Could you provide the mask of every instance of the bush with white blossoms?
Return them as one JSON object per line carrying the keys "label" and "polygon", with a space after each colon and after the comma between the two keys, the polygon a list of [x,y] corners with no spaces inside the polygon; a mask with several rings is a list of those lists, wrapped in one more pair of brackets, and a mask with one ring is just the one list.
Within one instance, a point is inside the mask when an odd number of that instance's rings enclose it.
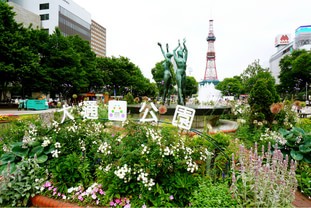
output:
{"label": "bush with white blossoms", "polygon": [[[118,131],[118,134],[106,138],[99,146],[96,157],[99,157],[101,162],[98,166],[96,173],[98,180],[106,191],[107,202],[111,200],[115,195],[128,196],[133,196],[131,200],[137,206],[171,206],[173,202],[175,206],[183,206],[187,205],[188,199],[198,182],[198,176],[203,176],[206,172],[206,162],[211,159],[212,154],[208,144],[204,142],[204,138],[198,137],[189,138],[191,137],[181,134],[178,128],[170,125],[164,125],[160,127],[148,124],[139,124],[129,122],[123,129]],[[169,196],[173,196],[174,200],[170,200]]]}

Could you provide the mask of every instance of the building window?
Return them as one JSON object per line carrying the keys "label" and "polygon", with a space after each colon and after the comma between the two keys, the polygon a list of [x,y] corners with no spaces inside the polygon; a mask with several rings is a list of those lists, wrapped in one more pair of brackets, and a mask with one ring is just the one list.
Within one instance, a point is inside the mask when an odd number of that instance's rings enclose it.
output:
{"label": "building window", "polygon": [[43,3],[45,4],[40,4],[40,10],[44,10],[49,9],[49,3]]}
{"label": "building window", "polygon": [[41,21],[45,20],[49,20],[49,14],[44,14],[40,15],[40,17]]}

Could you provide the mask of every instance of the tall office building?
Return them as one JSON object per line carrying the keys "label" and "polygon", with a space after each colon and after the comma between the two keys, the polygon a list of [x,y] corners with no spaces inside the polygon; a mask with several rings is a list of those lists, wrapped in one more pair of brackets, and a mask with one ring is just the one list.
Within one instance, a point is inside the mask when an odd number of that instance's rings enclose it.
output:
{"label": "tall office building", "polygon": [[94,52],[95,52],[97,56],[101,57],[105,57],[106,55],[106,28],[105,28],[93,20],[92,19],[91,30],[91,47],[93,51]]}
{"label": "tall office building", "polygon": [[13,11],[16,14],[15,19],[16,22],[19,23],[23,24],[24,27],[27,28],[30,26],[34,29],[39,29],[41,28],[41,24],[40,17],[36,14],[25,9],[21,6],[12,2],[8,2],[9,5],[13,7]]}
{"label": "tall office building", "polygon": [[29,11],[39,16],[41,23],[41,29],[46,30],[50,35],[54,32],[56,27],[58,27],[64,36],[73,35],[79,35],[81,38],[90,42],[92,49],[96,54],[98,56],[106,56],[106,29],[102,26],[91,19],[91,14],[72,0],[8,0],[8,2],[14,3],[20,7]]}
{"label": "tall office building", "polygon": [[78,35],[82,38],[89,41],[91,40],[91,14],[82,8],[71,0],[35,0],[37,1],[29,0],[10,0],[8,1],[19,5],[24,8],[40,16],[41,23],[42,29],[47,30],[51,34],[54,32],[56,27],[59,27],[63,35]]}

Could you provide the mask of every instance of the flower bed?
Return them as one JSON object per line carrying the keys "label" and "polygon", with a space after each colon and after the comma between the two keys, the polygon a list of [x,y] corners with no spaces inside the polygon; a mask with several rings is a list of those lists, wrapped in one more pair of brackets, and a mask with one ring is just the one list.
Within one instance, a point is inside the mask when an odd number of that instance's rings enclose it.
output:
{"label": "flower bed", "polygon": [[[122,127],[116,127],[111,123],[100,120],[84,120],[80,118],[73,121],[69,120],[63,123],[53,121],[51,125],[47,125],[39,121],[11,123],[17,127],[9,136],[1,141],[0,171],[3,177],[0,188],[0,204],[14,206],[28,206],[28,199],[35,199],[47,197],[68,203],[74,203],[78,206],[116,206],[125,207],[166,206],[164,207],[198,205],[204,202],[206,206],[222,206],[251,205],[260,192],[261,185],[254,190],[246,185],[254,183],[252,168],[234,174],[237,179],[233,181],[233,190],[229,191],[230,183],[224,183],[231,174],[227,171],[230,165],[228,155],[238,152],[239,144],[231,141],[231,137],[222,133],[211,135],[190,134],[169,124],[160,125],[127,121],[122,123]],[[278,172],[274,171],[276,178],[283,174],[291,173],[291,177],[295,177],[293,170],[285,168]],[[259,174],[262,180],[272,183],[276,182],[269,178],[264,178],[265,174]],[[291,198],[281,198],[282,203],[289,206]],[[274,172],[268,167],[258,166],[261,171]],[[249,190],[253,195],[245,197],[243,190]],[[209,200],[205,194],[218,199],[219,200]],[[232,193],[239,197],[235,199],[230,198]],[[260,203],[265,204],[268,199],[264,198]],[[279,188],[289,189],[281,184]],[[214,186],[218,187],[222,191],[217,191]],[[252,159],[249,167],[254,164]],[[266,152],[262,151],[263,157]],[[271,192],[278,190],[274,188]],[[279,153],[278,159],[281,160]],[[237,163],[234,167],[238,167]],[[286,167],[285,163],[282,167]]]}
{"label": "flower bed", "polygon": [[0,115],[0,123],[7,123],[15,120],[19,118],[19,116],[17,115]]}

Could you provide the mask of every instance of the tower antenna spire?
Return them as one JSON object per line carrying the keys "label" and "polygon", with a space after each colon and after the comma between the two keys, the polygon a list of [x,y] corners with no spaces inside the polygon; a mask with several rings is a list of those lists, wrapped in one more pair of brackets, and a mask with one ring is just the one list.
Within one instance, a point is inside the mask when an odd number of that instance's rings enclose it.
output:
{"label": "tower antenna spire", "polygon": [[219,83],[216,69],[216,61],[215,63],[216,55],[214,45],[215,40],[216,42],[216,38],[214,34],[213,23],[213,19],[209,20],[209,31],[207,39],[206,39],[208,43],[208,48],[206,58],[206,67],[203,81],[206,82],[212,82],[215,84]]}

